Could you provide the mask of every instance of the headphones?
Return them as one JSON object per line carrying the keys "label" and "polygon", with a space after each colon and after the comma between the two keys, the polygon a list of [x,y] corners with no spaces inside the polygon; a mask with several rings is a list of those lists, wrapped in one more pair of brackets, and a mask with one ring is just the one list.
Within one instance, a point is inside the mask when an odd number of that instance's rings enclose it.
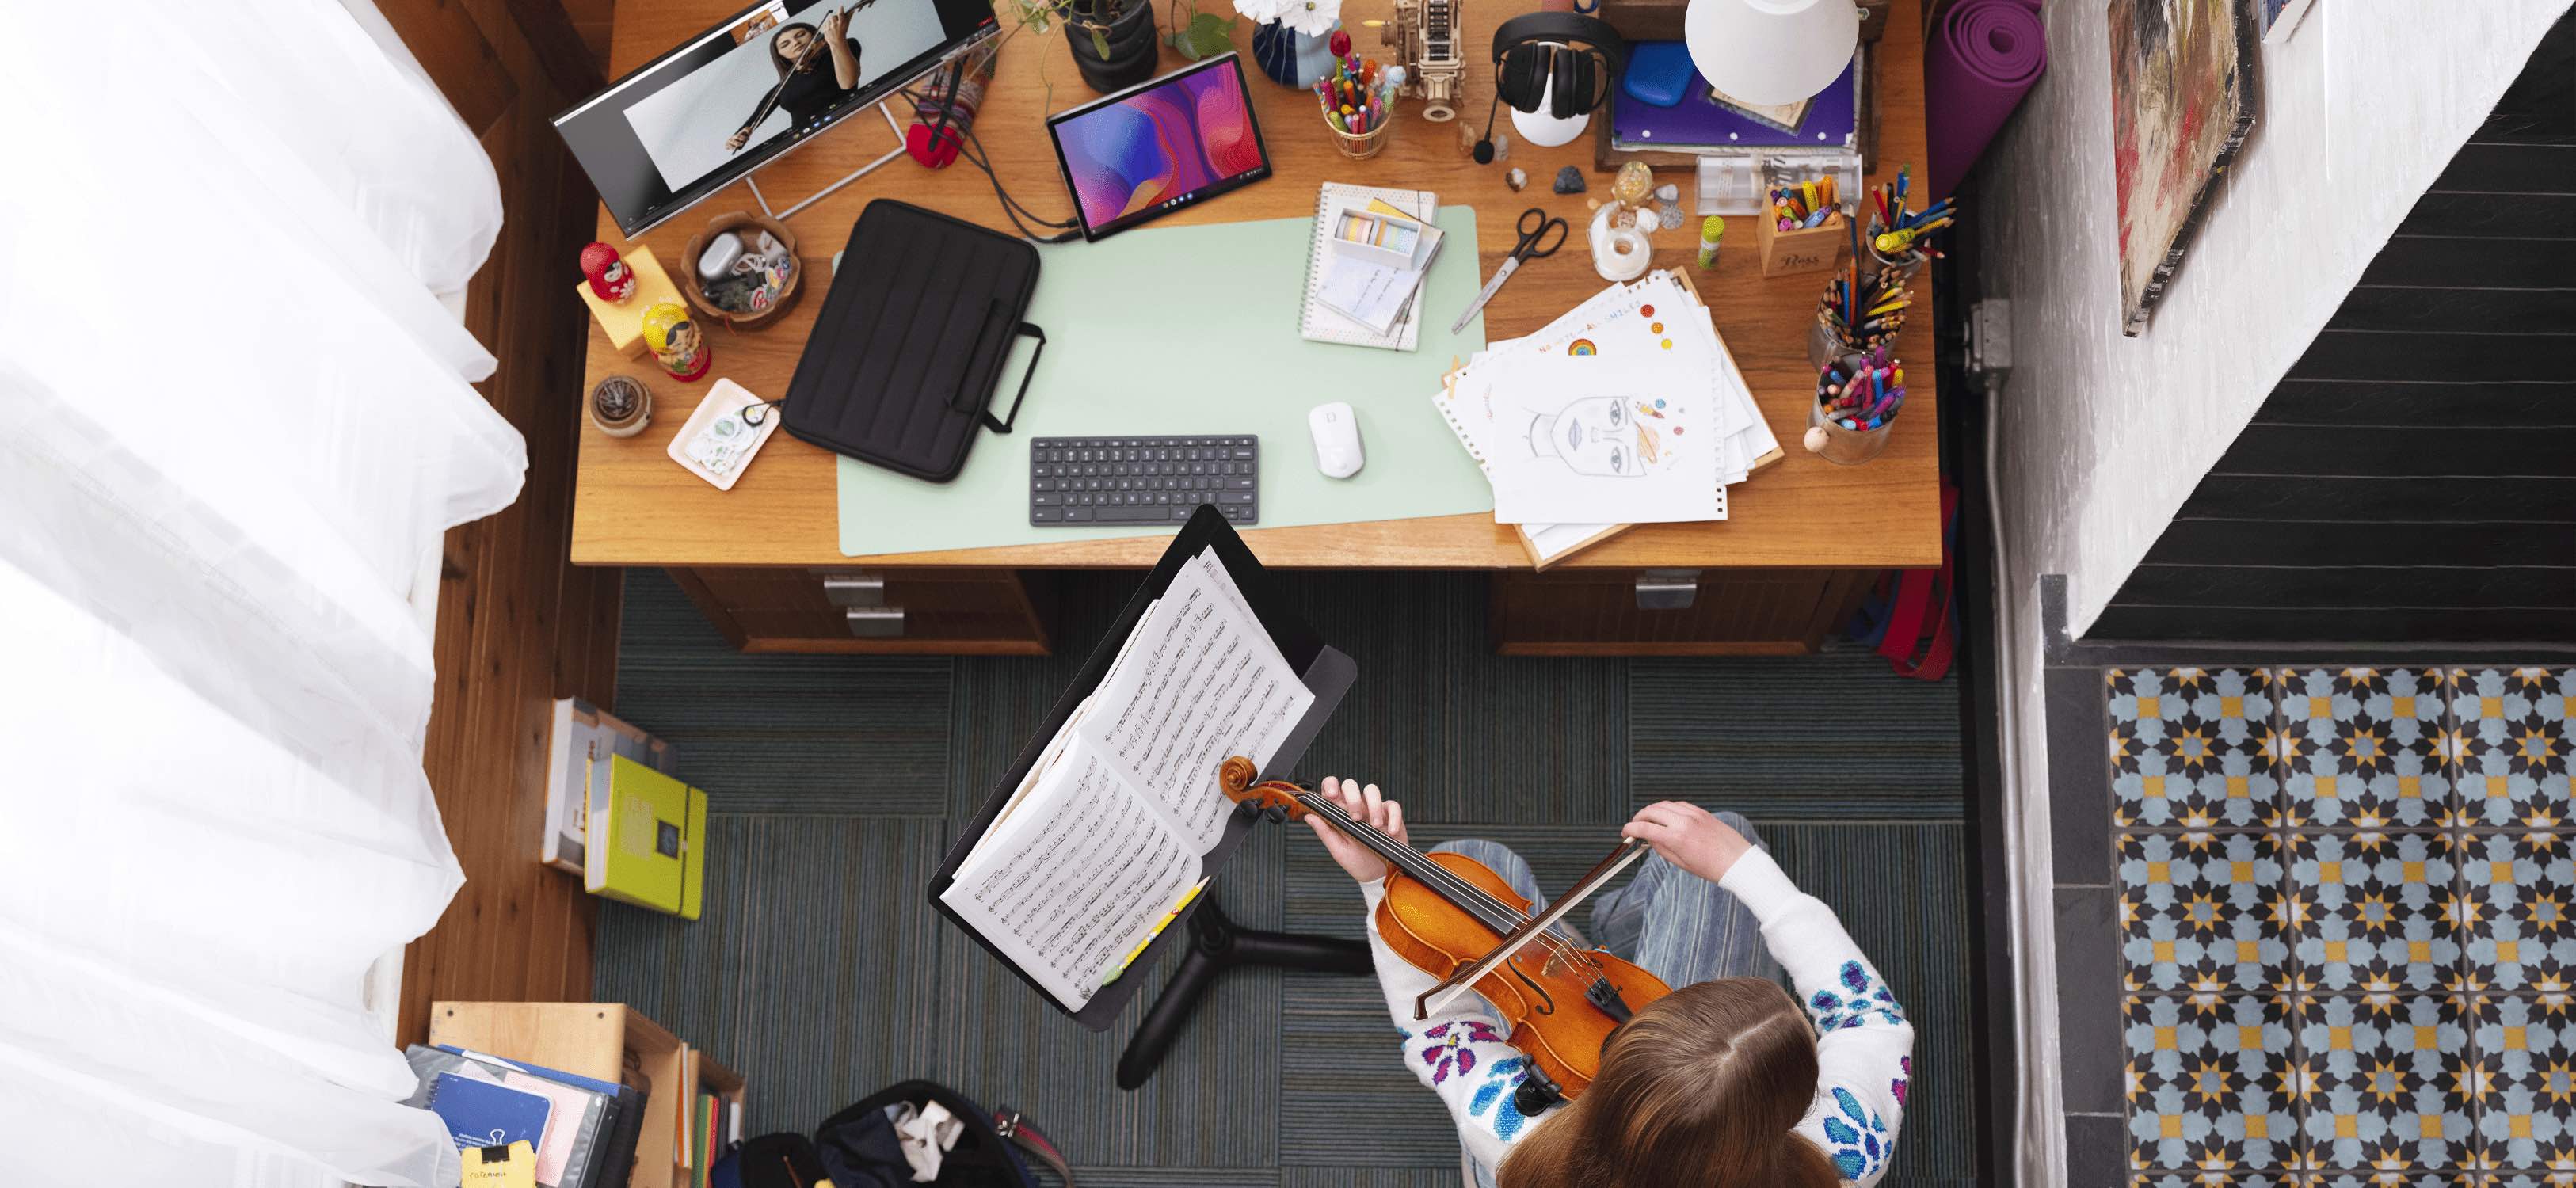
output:
{"label": "headphones", "polygon": [[[1544,11],[1518,15],[1503,22],[1495,32],[1492,49],[1495,72],[1495,103],[1536,114],[1545,95],[1550,117],[1563,120],[1590,111],[1603,102],[1622,71],[1627,57],[1627,44],[1611,25],[1597,18],[1568,12]],[[1490,135],[1496,108],[1490,105],[1487,130],[1472,152],[1478,164],[1490,163],[1495,155]]]}

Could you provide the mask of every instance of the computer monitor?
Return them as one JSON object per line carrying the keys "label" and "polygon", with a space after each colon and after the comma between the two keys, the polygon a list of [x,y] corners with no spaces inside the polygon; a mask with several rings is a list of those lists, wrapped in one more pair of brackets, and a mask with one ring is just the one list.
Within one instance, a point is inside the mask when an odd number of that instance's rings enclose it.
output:
{"label": "computer monitor", "polygon": [[[934,65],[1000,31],[989,0],[762,0],[712,27],[555,117],[554,123],[627,237],[634,236],[686,209],[760,166],[798,147],[853,112],[863,112]],[[841,24],[837,47],[822,35],[825,27]]]}
{"label": "computer monitor", "polygon": [[1271,169],[1236,54],[1229,53],[1049,117],[1048,126],[1063,176],[1075,200],[1085,238],[1092,241],[1270,176]]}

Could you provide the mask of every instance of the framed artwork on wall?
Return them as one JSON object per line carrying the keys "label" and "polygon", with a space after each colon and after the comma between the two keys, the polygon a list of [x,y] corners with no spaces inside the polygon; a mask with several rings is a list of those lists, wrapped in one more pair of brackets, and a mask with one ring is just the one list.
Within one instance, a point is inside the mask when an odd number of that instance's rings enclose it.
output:
{"label": "framed artwork on wall", "polygon": [[2316,0],[2258,0],[2262,41],[2266,44],[2279,44],[2289,39]]}
{"label": "framed artwork on wall", "polygon": [[2108,8],[2120,275],[2124,334],[2140,335],[2174,277],[2214,187],[2255,124],[2257,99],[2252,73],[2256,34],[2252,6],[2264,0],[2111,0]]}

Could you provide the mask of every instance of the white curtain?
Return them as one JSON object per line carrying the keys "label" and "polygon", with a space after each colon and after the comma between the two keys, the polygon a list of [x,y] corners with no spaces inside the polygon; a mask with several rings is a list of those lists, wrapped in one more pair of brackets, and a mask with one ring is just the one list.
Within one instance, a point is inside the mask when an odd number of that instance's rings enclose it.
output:
{"label": "white curtain", "polygon": [[440,533],[515,499],[526,463],[522,440],[470,387],[494,362],[439,301],[481,266],[501,221],[497,177],[478,145],[413,65],[393,59],[336,0],[136,0],[91,6],[0,0],[11,41],[0,83],[0,511],[0,1146],[9,1184],[260,1184],[334,1178],[381,1184],[453,1184],[457,1160],[434,1116],[394,1104],[412,1085],[405,1063],[360,1000],[368,965],[432,925],[462,880],[420,765],[432,689],[431,638],[414,590],[434,591]]}

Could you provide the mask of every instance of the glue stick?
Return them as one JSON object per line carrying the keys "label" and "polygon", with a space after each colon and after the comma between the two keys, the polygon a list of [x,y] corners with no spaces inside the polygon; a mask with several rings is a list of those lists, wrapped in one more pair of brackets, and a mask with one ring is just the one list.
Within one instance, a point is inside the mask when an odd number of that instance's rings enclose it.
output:
{"label": "glue stick", "polygon": [[[905,134],[907,154],[928,168],[943,168],[954,160],[994,75],[999,43],[972,54],[953,96],[947,85],[952,69],[939,70],[915,110],[916,119]],[[946,127],[940,127],[944,115]]]}
{"label": "glue stick", "polygon": [[1696,262],[1698,267],[1704,270],[1715,268],[1725,226],[1723,218],[1712,214],[1704,220]]}

